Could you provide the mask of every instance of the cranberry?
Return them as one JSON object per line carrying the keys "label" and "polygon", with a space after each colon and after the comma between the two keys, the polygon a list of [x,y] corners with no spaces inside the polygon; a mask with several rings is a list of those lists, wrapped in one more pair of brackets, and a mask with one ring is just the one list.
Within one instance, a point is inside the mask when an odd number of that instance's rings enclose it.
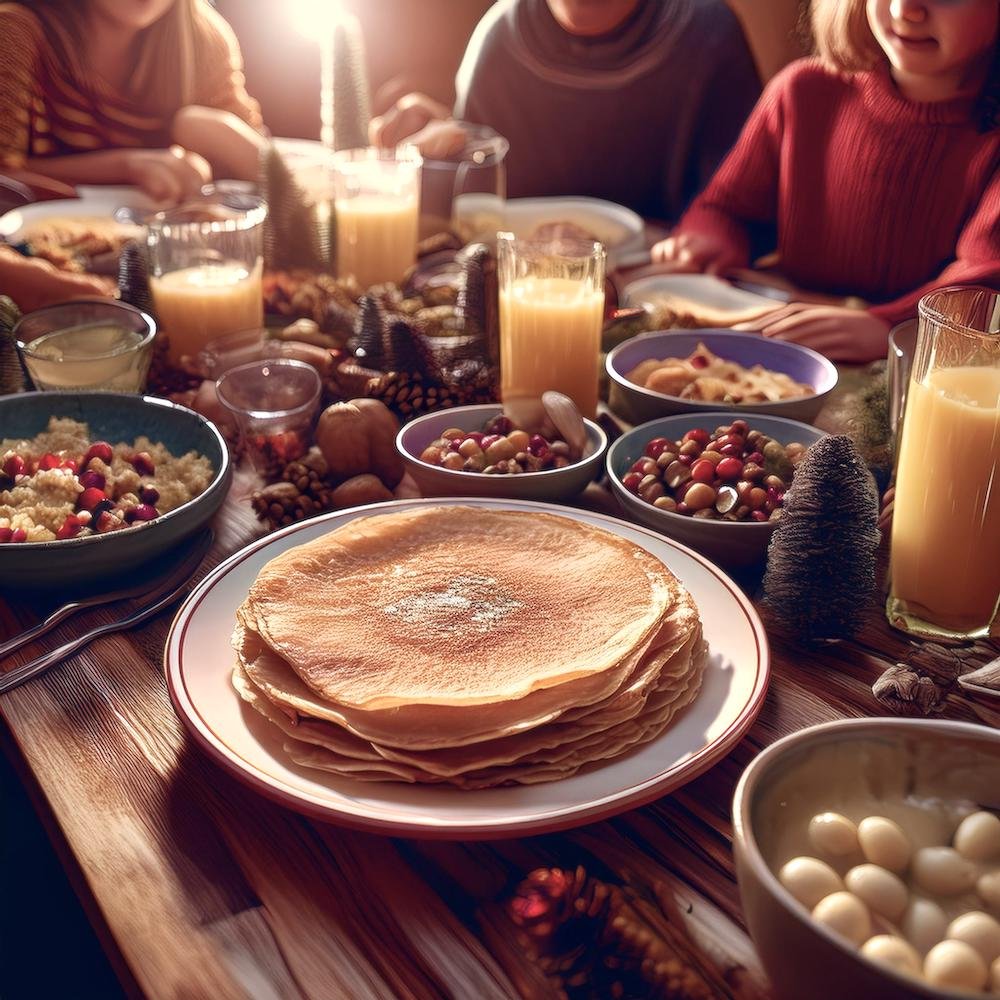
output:
{"label": "cranberry", "polygon": [[142,503],[131,509],[132,517],[132,521],[151,521],[157,517],[158,513],[154,507],[148,504]]}
{"label": "cranberry", "polygon": [[56,533],[56,537],[61,540],[72,538],[79,534],[82,527],[82,522],[73,514],[67,516],[62,525]]}
{"label": "cranberry", "polygon": [[27,541],[27,534],[25,529],[19,528],[13,530],[10,540],[13,543],[22,543]]}
{"label": "cranberry", "polygon": [[65,458],[60,466],[60,467],[71,471],[74,475],[78,473],[79,467],[77,460],[70,458]]}
{"label": "cranberry", "polygon": [[549,443],[545,438],[538,434],[534,434],[529,438],[528,451],[537,457],[544,457],[548,454],[549,448]]}
{"label": "cranberry", "polygon": [[679,514],[686,514],[691,510],[686,503],[681,502],[676,505],[675,512]]}
{"label": "cranberry", "polygon": [[700,459],[691,466],[691,473],[693,480],[705,483],[710,483],[715,475],[715,466],[712,461],[705,459]]}
{"label": "cranberry", "polygon": [[629,472],[623,477],[622,482],[624,488],[633,493],[637,493],[639,485],[643,478],[642,474],[638,472]]}
{"label": "cranberry", "polygon": [[155,466],[148,452],[140,452],[133,455],[130,460],[131,463],[139,475],[153,475],[155,471]]}
{"label": "cranberry", "polygon": [[158,501],[160,497],[159,491],[154,487],[146,485],[140,488],[139,493],[139,497],[142,503],[154,506]]}
{"label": "cranberry", "polygon": [[63,465],[63,461],[59,456],[52,453],[46,453],[38,460],[38,471],[46,471],[59,468]]}
{"label": "cranberry", "polygon": [[695,456],[688,454],[681,454],[677,456],[677,461],[686,466],[692,466],[695,460]]}
{"label": "cranberry", "polygon": [[111,445],[104,441],[99,441],[92,444],[89,448],[84,457],[83,462],[84,467],[88,466],[91,459],[96,458],[100,459],[105,465],[110,465],[112,461],[113,453]]}
{"label": "cranberry", "polygon": [[105,475],[93,470],[87,470],[80,474],[78,478],[81,485],[86,489],[93,488],[103,491],[106,483]]}
{"label": "cranberry", "polygon": [[657,437],[650,440],[646,445],[643,453],[648,457],[655,459],[663,452],[667,450],[673,450],[675,446],[672,442],[665,438],[661,437]]}
{"label": "cranberry", "polygon": [[723,445],[718,449],[721,454],[725,456],[736,457],[742,457],[743,448],[741,444],[732,443],[728,443]]}
{"label": "cranberry", "polygon": [[644,457],[635,461],[630,468],[630,472],[636,472],[642,475],[655,474],[658,470],[658,464],[650,458]]}
{"label": "cranberry", "polygon": [[759,451],[755,451],[747,456],[746,460],[748,463],[752,463],[763,466],[765,462],[765,456]]}
{"label": "cranberry", "polygon": [[739,458],[733,457],[726,457],[721,460],[715,468],[715,472],[722,480],[731,481],[737,480],[742,476],[744,467],[743,463]]}
{"label": "cranberry", "polygon": [[698,354],[694,354],[688,359],[693,368],[698,369],[706,368],[710,362],[705,356]]}
{"label": "cranberry", "polygon": [[10,454],[4,461],[2,470],[4,474],[12,479],[16,478],[16,476],[24,474],[25,468],[25,462],[23,458],[16,454]]}
{"label": "cranberry", "polygon": [[734,421],[730,426],[730,432],[742,436],[746,436],[749,432],[749,426],[746,421],[739,419]]}
{"label": "cranberry", "polygon": [[757,522],[764,522],[768,520],[768,514],[759,509],[751,511],[750,517]]}
{"label": "cranberry", "polygon": [[99,514],[95,508],[95,518],[93,522],[93,529],[99,533],[105,533],[121,525],[122,520],[114,515],[110,510],[101,510]]}
{"label": "cranberry", "polygon": [[10,541],[14,531],[9,527],[0,527],[0,543],[6,543]]}
{"label": "cranberry", "polygon": [[682,440],[685,441],[695,441],[703,447],[706,446],[710,438],[708,431],[702,428],[695,428],[685,433]]}
{"label": "cranberry", "polygon": [[482,437],[480,444],[481,449],[484,451],[492,445],[502,439],[502,435],[492,433]]}
{"label": "cranberry", "polygon": [[505,415],[501,414],[489,421],[486,427],[486,431],[492,435],[503,436],[508,434],[515,429],[513,421]]}
{"label": "cranberry", "polygon": [[91,487],[84,490],[78,498],[77,505],[82,510],[93,511],[96,506],[107,498],[103,490],[93,487]]}

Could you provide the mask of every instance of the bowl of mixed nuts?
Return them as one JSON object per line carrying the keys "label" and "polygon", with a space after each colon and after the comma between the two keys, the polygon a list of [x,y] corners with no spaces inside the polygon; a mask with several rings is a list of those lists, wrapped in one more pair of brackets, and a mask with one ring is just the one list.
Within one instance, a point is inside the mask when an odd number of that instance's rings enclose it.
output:
{"label": "bowl of mixed nuts", "polygon": [[809,446],[823,437],[825,433],[807,424],[772,416],[754,415],[744,419],[729,411],[672,415],[640,425],[619,438],[609,450],[606,461],[610,485],[626,516],[696,549],[719,564],[731,568],[750,566],[764,559],[773,529],[782,515],[785,492],[792,486],[795,470]]}
{"label": "bowl of mixed nuts", "polygon": [[568,441],[557,431],[539,433],[518,428],[497,403],[453,408],[429,413],[403,426],[395,441],[408,469],[424,496],[477,496],[546,501],[562,500],[580,493],[600,470],[608,437],[595,422],[583,419],[580,439]]}

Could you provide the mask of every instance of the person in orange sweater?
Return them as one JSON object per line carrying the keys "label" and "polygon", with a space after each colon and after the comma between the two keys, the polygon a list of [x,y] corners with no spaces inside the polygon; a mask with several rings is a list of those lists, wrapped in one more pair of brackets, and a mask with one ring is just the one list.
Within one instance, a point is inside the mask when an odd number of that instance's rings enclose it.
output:
{"label": "person in orange sweater", "polygon": [[38,174],[71,184],[134,184],[159,202],[176,202],[197,192],[213,175],[254,179],[262,136],[259,106],[245,91],[240,50],[230,27],[205,0],[25,0],[0,5],[0,171],[10,176]]}
{"label": "person in orange sweater", "polygon": [[919,297],[938,285],[1000,282],[1000,4],[995,0],[815,0],[813,22],[819,58],[796,61],[770,83],[728,157],[669,237],[654,247],[653,256],[667,270],[721,273],[750,264],[753,227],[770,226],[775,235],[780,270],[798,287],[835,296],[858,296],[871,304],[864,310],[794,301],[754,325],[766,335],[808,345],[839,361],[866,361],[885,356],[890,326],[914,315]]}

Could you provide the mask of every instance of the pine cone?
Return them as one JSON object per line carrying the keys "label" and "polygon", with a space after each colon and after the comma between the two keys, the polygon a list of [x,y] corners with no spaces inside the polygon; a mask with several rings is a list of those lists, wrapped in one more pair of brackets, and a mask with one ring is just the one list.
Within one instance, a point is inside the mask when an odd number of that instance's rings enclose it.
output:
{"label": "pine cone", "polygon": [[377,299],[368,293],[361,297],[354,324],[354,349],[356,357],[368,368],[382,370],[385,358],[384,327],[382,308]]}
{"label": "pine cone", "polygon": [[448,391],[456,400],[456,405],[470,405],[480,403],[496,402],[499,398],[498,369],[482,360],[464,360],[445,373],[445,381]]}
{"label": "pine cone", "polygon": [[129,240],[123,246],[119,257],[118,280],[118,287],[121,300],[151,315],[155,315],[149,280],[148,262],[145,251],[135,240]]}
{"label": "pine cone", "polygon": [[850,438],[846,435],[826,436],[809,448],[785,497],[784,510],[769,544],[767,567],[763,582],[765,604],[774,621],[797,635],[811,641],[845,638],[857,631],[875,585],[876,554],[880,539],[878,528],[879,503],[874,481]]}
{"label": "pine cone", "polygon": [[456,305],[467,338],[461,349],[461,357],[496,365],[499,363],[496,269],[490,250],[485,244],[472,244],[461,253],[462,271]]}
{"label": "pine cone", "polygon": [[271,530],[296,522],[319,512],[311,498],[302,494],[292,482],[276,482],[268,485],[252,494],[251,502],[258,518],[267,524]]}
{"label": "pine cone", "polygon": [[289,463],[281,473],[281,480],[294,485],[299,494],[312,500],[320,510],[332,510],[332,495],[336,486],[328,479],[328,465],[319,448],[314,446],[300,459]]}
{"label": "pine cone", "polygon": [[155,396],[170,397],[184,393],[196,391],[203,380],[201,376],[186,372],[174,366],[168,356],[168,338],[166,334],[158,333],[155,338],[153,355],[147,379],[147,391]]}
{"label": "pine cone", "polygon": [[20,317],[21,313],[17,305],[7,295],[0,295],[0,394],[11,394],[25,391],[29,384],[19,356],[13,334],[13,329]]}
{"label": "pine cone", "polygon": [[391,322],[388,332],[389,355],[387,361],[388,370],[404,373],[418,374],[426,381],[440,384],[442,380],[440,368],[430,345],[426,337],[417,325],[405,319],[398,319]]}
{"label": "pine cone", "polygon": [[[404,420],[433,408],[441,408],[440,386],[425,385],[423,377],[419,373],[401,372],[387,372],[371,381],[366,390],[366,395],[380,400],[399,417]],[[432,406],[430,400],[435,400]]]}

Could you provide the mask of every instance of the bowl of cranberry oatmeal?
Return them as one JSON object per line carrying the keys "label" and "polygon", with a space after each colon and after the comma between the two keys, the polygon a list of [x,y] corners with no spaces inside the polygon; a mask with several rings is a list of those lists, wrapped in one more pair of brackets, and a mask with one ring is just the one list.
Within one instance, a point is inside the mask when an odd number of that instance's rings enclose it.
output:
{"label": "bowl of cranberry oatmeal", "polygon": [[228,448],[215,426],[194,411],[158,398],[107,393],[39,392],[0,397],[0,588],[45,589],[111,585],[190,537],[208,522],[226,497],[232,473]]}

